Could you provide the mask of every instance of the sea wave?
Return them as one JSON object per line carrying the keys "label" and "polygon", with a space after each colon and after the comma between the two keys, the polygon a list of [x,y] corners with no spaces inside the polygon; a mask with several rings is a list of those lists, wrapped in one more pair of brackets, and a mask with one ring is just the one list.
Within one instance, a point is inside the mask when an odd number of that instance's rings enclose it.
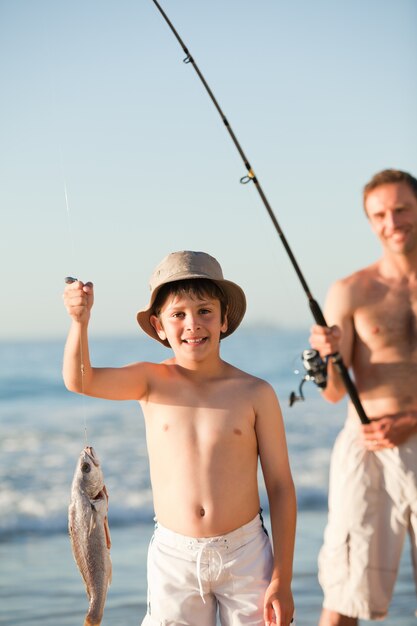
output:
{"label": "sea wave", "polygon": [[[109,518],[111,524],[120,526],[153,520],[153,512],[144,424],[137,402],[111,402],[74,395],[65,390],[61,376],[62,342],[37,342],[16,344],[11,342],[2,353],[3,359],[0,364],[0,395],[2,399],[0,410],[0,541],[26,533],[67,533],[67,513],[72,479],[77,459],[86,442],[94,446],[102,463],[106,484],[110,495]],[[337,409],[322,401],[314,385],[305,388],[306,401],[289,408],[285,399],[298,382],[290,368],[290,356],[297,353],[295,345],[297,341],[302,345],[302,337],[264,331],[255,335],[243,333],[239,342],[225,343],[224,358],[249,371],[267,379],[274,385],[282,404],[291,465],[297,492],[299,511],[326,508],[329,457],[335,436],[343,421],[344,406]],[[97,341],[93,348],[98,365],[132,362],[137,344],[130,339]],[[158,360],[152,343],[141,353],[151,360]],[[268,511],[268,502],[260,474],[261,498],[263,509]],[[276,452],[280,454],[280,441]]]}
{"label": "sea wave", "polygon": [[[68,504],[64,507],[57,508],[54,504],[47,501],[40,502],[34,497],[28,496],[20,499],[17,507],[14,494],[5,494],[0,499],[0,505],[2,512],[0,519],[0,541],[5,541],[25,535],[42,535],[56,533],[68,533]],[[135,500],[141,500],[140,504],[129,502],[123,505],[111,502],[110,495],[109,518],[109,526],[129,526],[135,523],[151,523],[154,516],[150,491],[149,494],[143,494]]]}
{"label": "sea wave", "polygon": [[[68,533],[68,504],[57,506],[55,502],[51,502],[47,500],[39,500],[36,495],[27,495],[23,497],[5,490],[0,496],[0,507],[2,512],[0,516],[0,541],[7,541],[27,535],[43,535],[55,533]],[[111,493],[109,501],[109,521],[110,527],[126,527],[134,524],[153,523],[154,515],[151,491],[143,492],[122,503],[120,501],[114,502]],[[297,491],[298,511],[326,510],[326,492],[322,490],[313,490],[300,487]],[[262,508],[265,514],[269,514],[269,507],[265,494],[261,492],[262,500]]]}

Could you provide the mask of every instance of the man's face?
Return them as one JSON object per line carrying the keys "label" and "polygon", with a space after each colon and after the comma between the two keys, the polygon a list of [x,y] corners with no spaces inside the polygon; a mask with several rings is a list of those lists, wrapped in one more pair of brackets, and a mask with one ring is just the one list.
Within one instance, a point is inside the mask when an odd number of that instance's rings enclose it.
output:
{"label": "man's face", "polygon": [[371,225],[385,249],[393,253],[406,255],[417,249],[417,200],[407,182],[389,183],[380,185],[369,193],[365,202],[365,209]]}

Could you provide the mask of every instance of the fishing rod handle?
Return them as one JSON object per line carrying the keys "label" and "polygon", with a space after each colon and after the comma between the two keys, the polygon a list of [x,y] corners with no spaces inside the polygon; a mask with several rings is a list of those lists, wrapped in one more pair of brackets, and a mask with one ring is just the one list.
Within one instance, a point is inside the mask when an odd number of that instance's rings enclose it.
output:
{"label": "fishing rod handle", "polygon": [[356,388],[352,381],[348,371],[340,353],[335,353],[329,356],[336,369],[340,375],[343,381],[349,396],[358,414],[360,420],[362,424],[369,424],[370,421],[365,412],[362,405]]}
{"label": "fishing rod handle", "polygon": [[308,298],[310,309],[314,318],[316,323],[321,326],[328,327],[322,311],[317,301],[313,299],[311,295],[309,294],[308,293]]}
{"label": "fishing rod handle", "polygon": [[[331,360],[342,379],[348,394],[358,414],[360,420],[362,424],[368,424],[370,421],[365,412],[361,403],[356,387],[352,381],[347,368],[343,361],[342,356],[338,352],[330,355]],[[317,324],[321,326],[328,327],[322,311],[316,300],[309,296],[309,305],[314,318]]]}

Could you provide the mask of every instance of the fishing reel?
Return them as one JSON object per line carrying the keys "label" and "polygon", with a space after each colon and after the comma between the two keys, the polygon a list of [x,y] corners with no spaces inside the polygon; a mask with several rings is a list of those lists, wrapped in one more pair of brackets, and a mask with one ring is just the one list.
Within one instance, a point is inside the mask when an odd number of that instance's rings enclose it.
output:
{"label": "fishing reel", "polygon": [[301,356],[303,365],[306,371],[306,372],[300,383],[298,391],[298,396],[295,392],[291,392],[289,399],[289,404],[290,408],[295,402],[305,400],[302,390],[303,385],[307,381],[312,381],[321,389],[325,389],[327,382],[327,360],[323,360],[317,350],[312,349],[308,349],[303,351]]}

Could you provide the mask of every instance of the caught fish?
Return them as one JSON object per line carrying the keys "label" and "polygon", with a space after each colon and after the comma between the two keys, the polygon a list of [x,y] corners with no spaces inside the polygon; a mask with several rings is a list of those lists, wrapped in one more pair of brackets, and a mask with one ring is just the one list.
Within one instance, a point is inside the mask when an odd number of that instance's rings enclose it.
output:
{"label": "caught fish", "polygon": [[83,626],[100,626],[102,620],[108,587],[111,581],[112,568],[110,556],[111,541],[108,520],[108,497],[99,460],[92,447],[88,446],[81,453],[75,471],[71,489],[71,496],[69,508],[69,528],[72,550],[76,563],[85,583],[87,595],[89,599],[89,607]]}

